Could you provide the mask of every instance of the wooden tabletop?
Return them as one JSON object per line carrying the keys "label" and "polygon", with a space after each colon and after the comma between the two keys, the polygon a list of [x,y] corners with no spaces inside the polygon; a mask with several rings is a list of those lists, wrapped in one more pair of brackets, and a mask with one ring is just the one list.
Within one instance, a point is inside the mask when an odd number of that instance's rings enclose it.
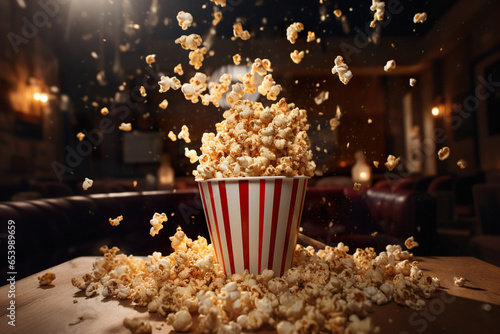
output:
{"label": "wooden tabletop", "polygon": [[[415,259],[420,262],[420,267],[428,273],[441,279],[442,289],[431,299],[427,301],[427,308],[418,312],[398,305],[392,302],[386,305],[372,307],[370,314],[375,324],[381,327],[381,333],[499,333],[500,320],[500,268],[471,257],[424,257]],[[92,298],[86,298],[83,293],[71,285],[71,277],[80,276],[91,269],[95,257],[80,257],[43,271],[55,273],[57,278],[51,287],[38,287],[38,273],[16,282],[15,289],[15,327],[8,325],[8,308],[11,298],[7,298],[10,286],[6,285],[0,288],[0,294],[2,302],[0,313],[0,333],[50,333],[54,334],[67,333],[130,333],[121,325],[124,317],[135,317],[150,321],[153,327],[153,333],[169,333],[172,329],[164,323],[165,318],[155,313],[148,313],[145,308],[131,306],[130,301],[121,301],[114,299],[104,299],[100,296]],[[467,279],[465,287],[456,287],[453,283],[453,276],[461,276]],[[492,306],[491,312],[485,311],[481,308],[486,302]],[[83,316],[85,320],[78,320]]]}

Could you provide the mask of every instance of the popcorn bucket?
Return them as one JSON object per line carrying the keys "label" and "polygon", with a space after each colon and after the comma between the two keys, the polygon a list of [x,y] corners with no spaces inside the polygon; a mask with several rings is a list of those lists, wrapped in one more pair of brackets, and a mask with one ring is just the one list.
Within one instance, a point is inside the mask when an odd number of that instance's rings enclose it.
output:
{"label": "popcorn bucket", "polygon": [[307,184],[308,177],[304,176],[290,177],[280,176],[276,177],[246,177],[197,180],[211,239],[218,261],[223,267],[227,276],[237,273],[242,273],[245,269],[254,274],[260,274],[265,269],[272,269],[276,275],[281,275],[290,268],[293,258]]}

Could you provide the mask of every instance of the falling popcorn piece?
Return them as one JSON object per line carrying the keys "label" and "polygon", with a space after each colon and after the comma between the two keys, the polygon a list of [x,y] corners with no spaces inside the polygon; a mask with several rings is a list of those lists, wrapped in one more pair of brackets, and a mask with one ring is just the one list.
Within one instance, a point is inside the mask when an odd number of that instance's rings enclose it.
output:
{"label": "falling popcorn piece", "polygon": [[99,57],[97,53],[93,51],[92,50],[91,55],[94,59],[98,59]]}
{"label": "falling popcorn piece", "polygon": [[40,287],[41,286],[46,286],[51,285],[54,280],[55,280],[56,276],[54,273],[48,272],[38,277]]}
{"label": "falling popcorn piece", "polygon": [[132,334],[148,334],[152,333],[152,327],[150,323],[142,321],[137,318],[124,318],[123,322],[123,326],[131,331]]}
{"label": "falling popcorn piece", "polygon": [[77,137],[79,141],[81,141],[85,138],[85,134],[84,134],[81,132],[80,132],[75,136]]}
{"label": "falling popcorn piece", "polygon": [[109,114],[109,112],[108,108],[104,107],[103,107],[100,112],[101,112],[101,114],[105,116]]}
{"label": "falling popcorn piece", "polygon": [[389,171],[391,171],[399,164],[400,160],[399,156],[397,159],[395,156],[391,155],[390,154],[387,158],[387,162],[384,164]]}
{"label": "falling popcorn piece", "polygon": [[298,37],[298,33],[304,29],[304,25],[303,24],[299,22],[296,22],[287,27],[286,33],[287,35],[287,40],[289,40],[291,44],[295,44],[296,40]]}
{"label": "falling popcorn piece", "polygon": [[373,161],[373,166],[374,164],[375,168],[378,168],[379,166],[379,161]]}
{"label": "falling popcorn piece", "polygon": [[182,66],[183,65],[179,63],[179,64],[174,67],[174,73],[178,74],[179,75],[183,75],[184,73]]}
{"label": "falling popcorn piece", "polygon": [[204,56],[207,52],[207,48],[203,47],[190,52],[189,55],[189,60],[190,58],[189,64],[193,66],[194,66],[194,68],[198,70],[201,67],[204,60]]}
{"label": "falling popcorn piece", "polygon": [[442,161],[448,158],[450,154],[450,148],[448,147],[442,147],[438,152],[439,161],[440,160]]}
{"label": "falling popcorn piece", "polygon": [[215,3],[216,5],[220,5],[221,7],[225,7],[226,5],[226,0],[210,0],[210,1]]}
{"label": "falling popcorn piece", "polygon": [[411,249],[419,246],[418,242],[414,241],[414,237],[412,236],[407,239],[406,239],[405,243],[404,243],[407,249]]}
{"label": "falling popcorn piece", "polygon": [[376,236],[379,234],[377,233],[379,232],[375,231],[371,233],[371,236]]}
{"label": "falling popcorn piece", "polygon": [[455,286],[459,286],[460,287],[465,285],[465,278],[463,277],[454,277],[454,284]]}
{"label": "falling popcorn piece", "polygon": [[354,190],[359,191],[361,189],[361,185],[362,184],[358,183],[355,182],[353,186],[353,188]]}
{"label": "falling popcorn piece", "polygon": [[140,88],[140,93],[142,97],[146,97],[147,95],[147,93],[144,87],[142,85]]}
{"label": "falling popcorn piece", "polygon": [[240,65],[241,61],[241,56],[239,54],[235,54],[232,58],[233,59],[233,63],[236,65]]}
{"label": "falling popcorn piece", "polygon": [[190,150],[186,147],[185,150],[185,156],[190,159],[190,163],[193,164],[197,162],[199,157],[194,149]]}
{"label": "falling popcorn piece", "polygon": [[138,183],[137,182],[135,179],[133,182],[133,187],[136,187]]}
{"label": "falling popcorn piece", "polygon": [[290,55],[291,58],[294,63],[299,64],[302,60],[304,56],[304,51],[300,51],[300,53],[298,50],[294,50]]}
{"label": "falling popcorn piece", "polygon": [[132,130],[132,128],[131,123],[121,123],[118,129],[124,131],[128,132]]}
{"label": "falling popcorn piece", "polygon": [[416,83],[417,80],[414,78],[410,78],[409,81],[409,85],[412,87],[414,87]]}
{"label": "falling popcorn piece", "polygon": [[150,235],[154,237],[154,236],[158,234],[159,232],[163,227],[163,223],[168,221],[168,218],[165,213],[159,214],[160,213],[155,213],[150,221],[150,223],[152,226],[150,230]]}
{"label": "falling popcorn piece", "polygon": [[384,71],[387,72],[389,72],[395,69],[396,67],[396,62],[393,60],[389,60],[384,67]]}
{"label": "falling popcorn piece", "polygon": [[[212,21],[212,25],[215,26],[217,26],[220,21],[221,21],[222,17],[222,12],[218,11],[216,11],[213,13],[214,19]],[[215,7],[214,8],[215,10]]]}
{"label": "falling popcorn piece", "polygon": [[461,159],[457,162],[457,166],[461,169],[465,169],[467,166],[467,161],[463,159]]}
{"label": "falling popcorn piece", "polygon": [[185,125],[183,125],[181,129],[181,130],[178,135],[178,139],[185,139],[183,140],[187,143],[190,143],[191,141],[189,137],[189,130],[187,126]]}
{"label": "falling popcorn piece", "polygon": [[168,138],[174,142],[178,139],[177,138],[174,132],[172,131],[171,130],[168,134]]}
{"label": "falling popcorn piece", "polygon": [[188,35],[183,35],[175,40],[175,44],[180,44],[183,49],[188,50],[196,50],[203,42],[203,41],[200,35],[196,34],[192,34]]}
{"label": "falling popcorn piece", "polygon": [[338,18],[340,18],[342,15],[342,11],[338,9],[337,9],[333,11],[334,15]]}
{"label": "falling popcorn piece", "polygon": [[251,37],[250,33],[246,30],[243,30],[242,24],[239,22],[233,24],[233,34],[235,38],[240,38],[243,40],[247,40]]}
{"label": "falling popcorn piece", "polygon": [[153,64],[156,60],[155,59],[156,55],[155,54],[151,54],[145,57],[147,58],[145,59],[147,64],[149,65]]}
{"label": "falling popcorn piece", "polygon": [[329,99],[329,92],[327,91],[322,91],[314,98],[314,102],[318,105],[322,104],[325,101]]}
{"label": "falling popcorn piece", "polygon": [[413,19],[414,23],[422,23],[427,20],[427,16],[426,12],[421,12],[423,13],[419,13],[415,14],[415,15]]}
{"label": "falling popcorn piece", "polygon": [[385,2],[384,2],[377,0],[372,0],[372,5],[370,8],[370,10],[375,12],[374,15],[373,21],[370,23],[370,27],[373,28],[375,27],[376,21],[382,21],[384,17],[385,7]]}
{"label": "falling popcorn piece", "polygon": [[88,178],[85,178],[84,182],[82,183],[82,187],[85,191],[89,189],[93,184],[93,180]]}
{"label": "falling popcorn piece", "polygon": [[165,109],[168,107],[168,102],[165,98],[159,105],[160,108]]}
{"label": "falling popcorn piece", "polygon": [[253,63],[251,69],[251,74],[257,73],[264,77],[267,73],[267,72],[271,72],[273,71],[271,67],[271,61],[267,59],[264,59],[256,58]]}
{"label": "falling popcorn piece", "polygon": [[109,218],[109,222],[111,226],[116,226],[120,225],[121,221],[123,221],[123,216],[121,215],[113,219],[111,218]]}
{"label": "falling popcorn piece", "polygon": [[171,88],[175,90],[179,89],[181,86],[180,80],[175,77],[161,76],[160,81],[157,83],[161,86],[159,92],[162,93],[167,91]]}
{"label": "falling popcorn piece", "polygon": [[180,11],[179,13],[178,11],[177,17],[178,23],[182,30],[187,30],[192,25],[193,21],[193,17],[190,13],[182,11]]}
{"label": "falling popcorn piece", "polygon": [[307,42],[311,42],[315,40],[316,38],[315,33],[311,31],[309,31],[307,37]]}
{"label": "falling popcorn piece", "polygon": [[332,74],[338,74],[340,81],[345,85],[347,85],[353,75],[351,71],[349,69],[346,63],[344,63],[343,59],[341,56],[337,56],[335,60],[335,65],[332,69]]}

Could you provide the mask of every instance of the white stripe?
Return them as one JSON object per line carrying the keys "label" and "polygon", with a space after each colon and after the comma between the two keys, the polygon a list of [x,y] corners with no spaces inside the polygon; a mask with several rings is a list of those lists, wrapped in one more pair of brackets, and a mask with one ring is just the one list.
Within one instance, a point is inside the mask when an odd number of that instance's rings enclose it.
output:
{"label": "white stripe", "polygon": [[268,268],[268,260],[270,249],[270,242],[272,221],[272,217],[275,180],[265,180],[265,197],[266,199],[264,207],[264,217],[263,232],[262,255],[261,270]]}
{"label": "white stripe", "polygon": [[250,272],[254,274],[258,274],[258,266],[259,244],[259,221],[260,199],[260,182],[259,180],[255,182],[249,182],[249,256]]}

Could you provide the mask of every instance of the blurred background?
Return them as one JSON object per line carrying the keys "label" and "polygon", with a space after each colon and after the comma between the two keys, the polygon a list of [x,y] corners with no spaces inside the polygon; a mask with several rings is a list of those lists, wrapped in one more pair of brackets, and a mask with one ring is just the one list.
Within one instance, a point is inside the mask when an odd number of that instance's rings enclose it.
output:
{"label": "blurred background", "polygon": [[[386,1],[385,19],[371,28],[370,0],[330,1],[227,0],[227,7],[220,7],[209,1],[133,0],[5,0],[0,3],[0,28],[2,39],[0,54],[0,201],[14,201],[95,193],[196,188],[191,171],[195,168],[184,155],[185,147],[199,151],[203,132],[215,132],[215,123],[221,121],[225,103],[219,108],[188,102],[179,90],[160,94],[156,83],[161,75],[174,76],[174,66],[180,63],[185,71],[180,82],[187,82],[197,71],[189,64],[188,53],[173,41],[183,34],[199,33],[208,51],[200,71],[217,80],[222,73],[237,74],[249,71],[248,65],[257,57],[271,59],[274,79],[284,87],[280,96],[308,111],[309,134],[318,169],[310,187],[350,187],[357,180],[374,189],[402,189],[425,192],[436,197],[438,232],[462,244],[478,231],[479,205],[473,189],[477,185],[498,185],[500,179],[500,2],[490,0]],[[355,76],[346,86],[330,71],[338,54],[342,56]],[[286,29],[292,22],[303,22],[305,29],[294,46],[286,38]],[[195,24],[186,31],[181,30],[175,17],[180,10],[192,13]],[[238,21],[252,34],[250,40],[232,39],[232,24]],[[172,141],[166,136],[170,132],[179,133],[183,124],[188,126],[192,142],[188,144],[183,140]],[[401,159],[399,166],[390,173],[383,165],[389,153]],[[289,55],[294,50],[308,50],[300,65],[293,63]],[[445,145],[451,149],[450,158],[440,161],[436,152]],[[335,117],[337,110],[341,111],[340,125],[333,131],[328,121]],[[414,14],[426,11],[428,18],[424,23],[413,23]],[[94,186],[86,192],[80,187],[85,178],[94,179]],[[396,61],[396,69],[386,73],[383,66],[391,59]],[[217,26],[212,25],[214,11],[221,11],[223,18]],[[132,123],[132,132],[117,130],[122,121]],[[156,61],[150,68],[144,60],[148,54],[156,54]],[[236,52],[242,56],[241,66],[235,66],[231,58]],[[317,41],[306,43],[307,30],[315,32]],[[139,86],[147,86],[147,98],[138,93]],[[158,107],[163,98],[170,102],[166,110]],[[81,142],[77,137],[79,131],[88,135]],[[490,208],[486,216],[499,221]],[[105,106],[110,112],[106,117],[100,112]],[[462,169],[456,163],[465,160],[466,168]],[[417,80],[412,88],[409,83],[410,77]],[[333,13],[338,9],[342,14],[338,17]],[[381,162],[377,169],[372,161]]]}

